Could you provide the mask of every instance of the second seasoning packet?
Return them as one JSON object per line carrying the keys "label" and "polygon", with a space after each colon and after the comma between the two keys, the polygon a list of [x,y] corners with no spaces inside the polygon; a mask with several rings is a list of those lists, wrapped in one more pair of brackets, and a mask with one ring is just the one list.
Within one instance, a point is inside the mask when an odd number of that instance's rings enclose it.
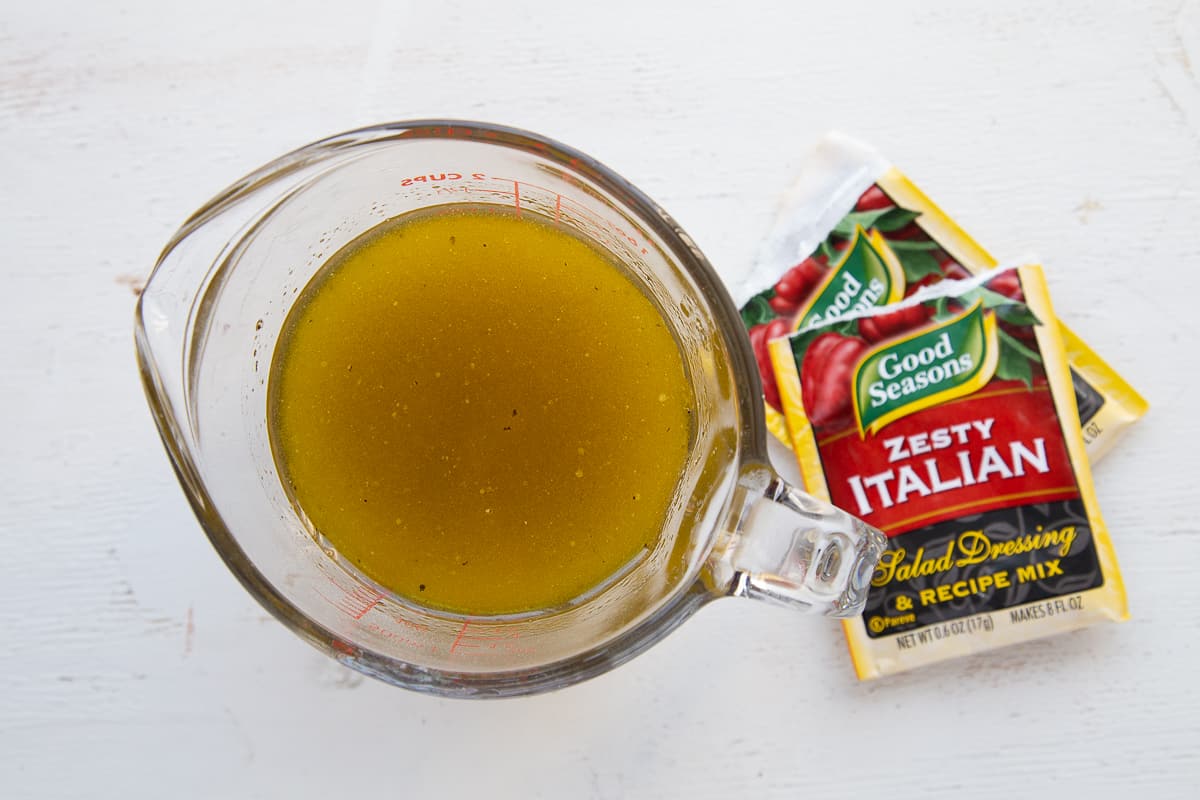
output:
{"label": "second seasoning packet", "polygon": [[[789,441],[767,352],[767,341],[818,320],[860,309],[895,302],[925,285],[945,279],[959,279],[996,266],[997,262],[906,177],[871,148],[843,136],[831,133],[806,160],[798,180],[784,200],[777,222],[766,238],[752,272],[737,288],[743,321],[748,328],[764,386],[768,427],[785,445]],[[1083,434],[1091,460],[1101,459],[1124,430],[1146,412],[1147,405],[1137,392],[1064,325],[1060,330],[1066,349]]]}
{"label": "second seasoning packet", "polygon": [[1040,267],[1025,265],[931,287],[895,308],[875,308],[839,316],[768,344],[793,445],[808,491],[854,513],[889,535],[889,545],[876,569],[863,617],[843,621],[858,678],[869,679],[949,658],[1128,616],[1124,587],[1094,492],[1066,356]]}

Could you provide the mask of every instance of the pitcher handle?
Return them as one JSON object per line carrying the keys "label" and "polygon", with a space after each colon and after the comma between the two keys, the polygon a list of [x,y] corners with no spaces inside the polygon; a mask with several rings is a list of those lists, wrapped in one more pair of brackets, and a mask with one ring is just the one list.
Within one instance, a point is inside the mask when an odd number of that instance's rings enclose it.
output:
{"label": "pitcher handle", "polygon": [[862,612],[877,563],[887,544],[883,533],[835,506],[819,500],[792,486],[765,464],[747,464],[740,476],[726,526],[725,543],[709,561],[709,573],[716,589],[730,595],[758,599],[832,617],[854,617]]}

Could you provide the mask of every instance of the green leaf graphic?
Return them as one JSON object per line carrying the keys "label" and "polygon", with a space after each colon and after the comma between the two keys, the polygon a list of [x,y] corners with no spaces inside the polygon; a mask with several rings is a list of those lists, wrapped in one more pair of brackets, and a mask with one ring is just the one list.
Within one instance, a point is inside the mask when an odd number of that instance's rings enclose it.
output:
{"label": "green leaf graphic", "polygon": [[1008,346],[1027,359],[1041,364],[1041,358],[1039,354],[1022,343],[1022,342],[1006,332],[1002,332],[1002,338],[1006,340]]}
{"label": "green leaf graphic", "polygon": [[1041,363],[1041,359],[1038,353],[1030,349],[1013,336],[1002,329],[998,329],[999,357],[996,372],[997,377],[1006,380],[1020,380],[1025,383],[1028,388],[1032,388],[1032,363]]}
{"label": "green leaf graphic", "polygon": [[897,255],[904,270],[906,281],[909,285],[917,282],[930,275],[942,275],[942,270],[936,258],[930,253],[918,251],[898,252]]}
{"label": "green leaf graphic", "polygon": [[1042,324],[1025,303],[1010,302],[1009,304],[997,306],[995,310],[997,317],[1007,323],[1015,326],[1028,327]]}
{"label": "green leaf graphic", "polygon": [[897,231],[906,226],[920,216],[920,212],[896,207],[888,210],[881,218],[877,219],[873,227],[882,233],[888,233]]}
{"label": "green leaf graphic", "polygon": [[932,251],[940,249],[940,245],[936,242],[932,240],[919,240],[887,239],[886,241],[893,251],[900,253],[911,251]]}
{"label": "green leaf graphic", "polygon": [[846,214],[834,227],[832,232],[844,238],[848,238],[852,236],[857,225],[867,229],[877,227],[877,222],[893,211],[895,207],[865,211],[852,211]]}
{"label": "green leaf graphic", "polygon": [[769,298],[774,295],[774,289],[767,289],[751,298],[742,308],[740,313],[745,326],[749,329],[755,325],[769,322],[777,316],[768,303]]}

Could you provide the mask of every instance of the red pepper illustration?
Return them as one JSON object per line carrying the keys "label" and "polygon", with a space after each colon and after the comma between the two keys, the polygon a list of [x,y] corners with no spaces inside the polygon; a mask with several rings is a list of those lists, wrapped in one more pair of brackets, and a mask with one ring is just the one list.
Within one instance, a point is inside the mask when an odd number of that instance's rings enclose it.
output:
{"label": "red pepper illustration", "polygon": [[970,277],[970,273],[965,269],[949,255],[943,255],[938,258],[938,262],[946,279],[952,279],[956,280],[963,279]]}
{"label": "red pepper illustration", "polygon": [[855,208],[856,211],[866,211],[882,209],[894,205],[891,200],[877,185],[871,185],[860,197],[856,203]]}
{"label": "red pepper illustration", "polygon": [[749,330],[749,335],[759,372],[762,380],[764,397],[768,404],[777,410],[781,410],[782,406],[778,389],[767,346],[768,342],[775,338],[786,335],[788,331],[787,323],[781,319],[776,319],[769,323],[756,325]]}
{"label": "red pepper illustration", "polygon": [[1024,296],[1021,288],[1019,279],[1015,270],[1007,270],[1002,273],[985,284],[988,289],[1002,295],[1019,302],[1024,302]]}
{"label": "red pepper illustration", "polygon": [[923,305],[916,305],[911,307],[897,310],[877,316],[867,317],[859,320],[858,326],[860,334],[869,342],[873,344],[921,326],[929,319],[931,314],[930,310]]}
{"label": "red pepper illustration", "polygon": [[798,304],[778,294],[768,299],[768,304],[774,313],[781,317],[791,317],[799,308]]}
{"label": "red pepper illustration", "polygon": [[802,398],[807,416],[815,427],[825,427],[846,419],[851,409],[851,391],[850,382],[855,365],[869,345],[861,339],[830,332],[819,335],[813,341],[805,354],[801,370],[801,382]]}
{"label": "red pepper illustration", "polygon": [[815,257],[809,257],[787,271],[774,286],[775,297],[783,299],[791,303],[797,308],[824,276],[827,268]]}

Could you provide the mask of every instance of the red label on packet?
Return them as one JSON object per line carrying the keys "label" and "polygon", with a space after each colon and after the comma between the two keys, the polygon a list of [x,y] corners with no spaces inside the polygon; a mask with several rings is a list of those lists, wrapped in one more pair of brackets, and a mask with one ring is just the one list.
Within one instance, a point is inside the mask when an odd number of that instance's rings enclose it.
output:
{"label": "red label on packet", "polygon": [[894,308],[874,308],[821,321],[768,345],[793,446],[808,490],[856,514],[888,534],[889,544],[875,573],[863,618],[844,623],[859,678],[872,678],[954,656],[1126,616],[1125,595],[1107,533],[1095,499],[1068,366],[1040,268],[1030,266],[987,273],[973,280],[942,282]]}
{"label": "red label on packet", "polygon": [[[1030,503],[1054,501],[1078,495],[1078,488],[1070,478],[1070,458],[1059,431],[1053,401],[1044,382],[1030,390],[1001,382],[964,400],[940,408],[936,414],[910,416],[891,424],[873,448],[865,448],[853,430],[840,433],[818,441],[823,464],[828,473],[846,476],[845,480],[830,484],[830,501],[895,536],[919,527],[970,513],[981,513],[1019,500]],[[952,495],[952,507],[945,502]]]}

